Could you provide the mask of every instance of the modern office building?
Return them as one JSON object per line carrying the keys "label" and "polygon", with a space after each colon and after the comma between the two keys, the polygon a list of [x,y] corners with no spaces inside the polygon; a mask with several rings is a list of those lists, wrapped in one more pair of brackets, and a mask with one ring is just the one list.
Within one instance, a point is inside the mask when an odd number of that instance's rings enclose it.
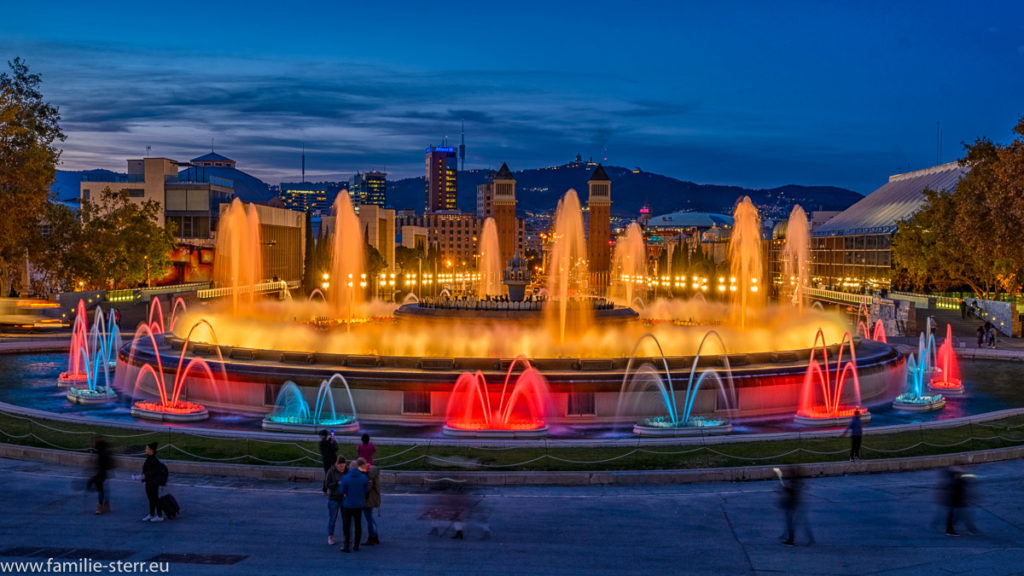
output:
{"label": "modern office building", "polygon": [[391,271],[395,271],[395,250],[396,228],[395,211],[391,209],[386,209],[374,204],[362,205],[358,215],[365,237],[374,248],[379,252],[386,262],[387,268]]}
{"label": "modern office building", "polygon": [[457,211],[457,188],[458,173],[456,149],[452,147],[439,147],[431,146],[426,149],[425,167],[426,173],[425,212]]}
{"label": "modern office building", "polygon": [[370,171],[364,173],[358,172],[351,177],[349,184],[349,192],[355,205],[374,205],[382,208],[386,207],[387,201],[387,190],[386,173],[378,171]]}

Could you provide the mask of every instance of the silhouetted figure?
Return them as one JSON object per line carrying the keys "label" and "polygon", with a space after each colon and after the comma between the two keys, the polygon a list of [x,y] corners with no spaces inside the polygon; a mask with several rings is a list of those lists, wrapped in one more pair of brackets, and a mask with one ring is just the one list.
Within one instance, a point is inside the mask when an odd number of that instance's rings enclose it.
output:
{"label": "silhouetted figure", "polygon": [[94,438],[92,451],[95,455],[94,466],[95,464],[94,473],[87,483],[87,488],[91,488],[95,486],[98,496],[98,502],[95,514],[99,515],[110,511],[109,500],[109,495],[105,489],[105,481],[107,478],[109,470],[114,469],[114,461],[108,444],[102,436],[96,435]]}
{"label": "silhouetted figure", "polygon": [[793,471],[788,479],[784,479],[781,470],[776,467],[775,471],[779,478],[781,494],[780,505],[785,514],[786,538],[782,543],[790,546],[795,545],[796,531],[798,525],[802,525],[807,536],[809,545],[815,542],[803,505],[803,481],[801,472],[797,469]]}
{"label": "silhouetted figure", "polygon": [[968,313],[968,308],[967,304],[965,300],[961,300],[959,304],[962,320],[966,320],[968,316],[967,311]]}
{"label": "silhouetted figure", "polygon": [[977,532],[969,512],[969,506],[970,500],[968,480],[971,476],[958,467],[951,467],[944,470],[947,511],[946,520],[946,534],[952,536],[960,535],[956,530],[957,521],[963,521],[969,532],[973,534]]}
{"label": "silhouetted figure", "polygon": [[860,460],[860,451],[863,434],[863,426],[860,417],[860,410],[855,410],[850,422],[844,431],[843,435],[849,433],[851,440],[850,457],[850,461]]}
{"label": "silhouetted figure", "polygon": [[979,326],[976,332],[977,336],[977,345],[979,349],[983,347],[986,335],[985,326]]}
{"label": "silhouetted figure", "polygon": [[337,461],[338,457],[338,445],[334,436],[333,431],[321,430],[319,433],[320,439],[318,446],[322,460],[322,467],[325,473],[331,469]]}

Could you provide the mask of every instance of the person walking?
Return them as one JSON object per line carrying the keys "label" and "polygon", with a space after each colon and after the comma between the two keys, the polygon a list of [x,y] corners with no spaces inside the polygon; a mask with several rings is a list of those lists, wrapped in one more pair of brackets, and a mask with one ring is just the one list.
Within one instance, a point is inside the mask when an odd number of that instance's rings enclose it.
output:
{"label": "person walking", "polygon": [[779,478],[781,494],[780,504],[784,511],[786,536],[783,544],[790,546],[795,545],[795,536],[798,525],[803,526],[807,536],[809,545],[815,544],[815,540],[803,507],[803,482],[802,475],[799,469],[794,470],[788,480],[783,478],[782,471],[776,467],[775,471]]}
{"label": "person walking", "polygon": [[984,325],[980,325],[976,331],[977,337],[977,347],[982,348],[984,344],[986,337],[986,331]]}
{"label": "person walking", "polygon": [[366,521],[368,536],[367,540],[362,545],[369,546],[380,544],[378,528],[374,520],[373,515],[374,510],[379,509],[381,496],[380,489],[380,469],[372,464],[368,463],[361,470],[366,474],[368,482],[368,487],[365,504],[363,510],[363,516]]}
{"label": "person walking", "polygon": [[371,443],[369,434],[365,433],[361,436],[361,443],[357,449],[357,453],[358,457],[364,459],[368,464],[372,465],[374,462],[374,454],[376,451],[376,447]]}
{"label": "person walking", "polygon": [[970,501],[968,479],[971,475],[967,474],[960,467],[949,467],[944,471],[945,479],[945,488],[947,501],[946,534],[952,536],[960,536],[955,527],[958,521],[963,521],[969,533],[973,534],[977,532],[969,513],[969,505]]}
{"label": "person walking", "polygon": [[[342,512],[344,543],[340,550],[345,553],[359,550],[362,533],[362,516],[369,487],[367,475],[359,469],[367,465],[363,459],[358,458],[341,480]],[[349,547],[352,541],[352,523],[355,523],[354,546]]]}
{"label": "person walking", "polygon": [[322,461],[322,466],[325,473],[329,471],[334,466],[338,459],[338,445],[334,435],[333,431],[321,430],[319,434],[321,438],[318,445]]}
{"label": "person walking", "polygon": [[345,456],[337,456],[335,460],[335,464],[327,471],[323,483],[323,493],[327,496],[328,518],[327,533],[328,531],[328,545],[333,545],[336,543],[335,538],[335,529],[337,520],[342,502],[342,496],[339,489],[340,483],[346,471],[347,464]]}
{"label": "person walking", "polygon": [[169,473],[167,467],[157,458],[156,453],[158,442],[152,442],[146,446],[146,458],[143,465],[141,479],[145,486],[145,491],[149,505],[149,513],[141,520],[161,523],[164,519],[159,502],[159,489],[167,483]]}
{"label": "person walking", "polygon": [[987,332],[987,339],[988,347],[992,349],[996,348],[997,333],[994,325],[990,325]]}
{"label": "person walking", "polygon": [[91,489],[94,485],[97,492],[98,498],[97,508],[94,514],[99,515],[110,511],[109,500],[109,496],[105,489],[105,481],[107,478],[109,470],[114,469],[114,461],[109,446],[102,435],[96,435],[93,440],[93,446],[92,450],[95,455],[94,466],[94,473],[87,484],[87,488]]}
{"label": "person walking", "polygon": [[961,299],[959,304],[962,320],[966,320],[968,316],[968,306],[965,299]]}
{"label": "person walking", "polygon": [[849,433],[851,440],[850,457],[850,461],[860,460],[860,450],[863,434],[863,426],[860,417],[860,411],[856,409],[847,427],[843,430],[843,435]]}

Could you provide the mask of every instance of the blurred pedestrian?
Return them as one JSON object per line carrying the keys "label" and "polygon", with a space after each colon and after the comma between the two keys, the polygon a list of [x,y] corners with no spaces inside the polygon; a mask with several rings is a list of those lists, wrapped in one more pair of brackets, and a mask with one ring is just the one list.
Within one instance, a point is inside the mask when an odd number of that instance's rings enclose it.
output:
{"label": "blurred pedestrian", "polygon": [[978,348],[982,348],[984,344],[986,336],[986,330],[984,325],[980,325],[976,331],[977,337],[977,344]]}
{"label": "blurred pedestrian", "polygon": [[863,425],[860,416],[861,412],[858,410],[854,410],[854,413],[847,427],[843,430],[843,435],[849,433],[851,441],[850,454],[850,461],[859,460],[863,434]]}
{"label": "blurred pedestrian", "polygon": [[87,483],[87,488],[91,489],[94,485],[97,492],[98,501],[95,514],[99,515],[110,511],[109,500],[109,495],[105,488],[105,484],[109,471],[114,468],[114,461],[109,446],[102,435],[95,435],[93,441],[92,451],[95,455],[94,462],[94,473]]}
{"label": "blurred pedestrian", "polygon": [[322,466],[325,473],[330,470],[330,468],[334,466],[338,459],[338,445],[334,435],[334,431],[322,430],[319,432],[320,438],[318,445],[322,461]]}
{"label": "blurred pedestrian", "polygon": [[358,457],[363,458],[367,463],[372,465],[375,462],[373,457],[376,450],[375,445],[371,443],[369,434],[365,433],[361,435],[361,443],[357,448],[357,453]]}
{"label": "blurred pedestrian", "polygon": [[965,299],[961,299],[959,304],[962,320],[966,320],[968,315],[968,306]]}
{"label": "blurred pedestrian", "polygon": [[997,333],[994,325],[990,325],[987,332],[987,339],[988,347],[992,349],[996,348]]}
{"label": "blurred pedestrian", "polygon": [[328,523],[327,528],[329,545],[335,545],[335,529],[337,520],[342,502],[342,497],[339,486],[344,474],[346,473],[347,464],[345,456],[337,456],[335,460],[335,464],[326,472],[322,488],[323,493],[327,496],[328,515]]}
{"label": "blurred pedestrian", "polygon": [[962,521],[969,533],[977,533],[969,509],[970,499],[968,479],[974,476],[965,473],[960,467],[948,467],[944,473],[947,510],[946,521],[946,534],[952,536],[960,536],[955,527],[958,521]]}
{"label": "blurred pedestrian", "polygon": [[782,471],[778,468],[774,469],[779,479],[781,495],[780,500],[780,506],[783,510],[785,518],[785,539],[782,544],[792,546],[796,544],[796,530],[801,525],[808,539],[808,545],[814,544],[815,540],[809,524],[803,504],[803,480],[801,470],[797,468],[793,469],[788,479],[783,477]]}

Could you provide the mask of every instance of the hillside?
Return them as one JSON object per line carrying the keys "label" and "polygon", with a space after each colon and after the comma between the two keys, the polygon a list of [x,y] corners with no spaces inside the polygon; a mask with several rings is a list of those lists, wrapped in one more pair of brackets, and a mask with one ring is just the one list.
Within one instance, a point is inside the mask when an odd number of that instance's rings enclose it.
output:
{"label": "hillside", "polygon": [[[858,193],[838,187],[788,185],[770,189],[754,190],[736,186],[698,184],[648,172],[635,172],[622,167],[608,166],[604,168],[612,181],[613,213],[620,216],[636,215],[646,199],[654,215],[681,210],[730,213],[737,199],[747,194],[758,207],[767,208],[767,214],[778,216],[789,211],[795,203],[809,211],[824,210],[843,210],[863,197]],[[586,200],[587,182],[594,167],[580,161],[561,166],[516,171],[518,211],[546,211],[554,208],[559,198],[570,188],[576,189],[582,200]],[[425,178],[420,177],[389,182],[388,203],[395,208],[424,209]],[[488,170],[470,170],[459,172],[458,206],[462,211],[475,211],[477,185],[486,182]]]}

